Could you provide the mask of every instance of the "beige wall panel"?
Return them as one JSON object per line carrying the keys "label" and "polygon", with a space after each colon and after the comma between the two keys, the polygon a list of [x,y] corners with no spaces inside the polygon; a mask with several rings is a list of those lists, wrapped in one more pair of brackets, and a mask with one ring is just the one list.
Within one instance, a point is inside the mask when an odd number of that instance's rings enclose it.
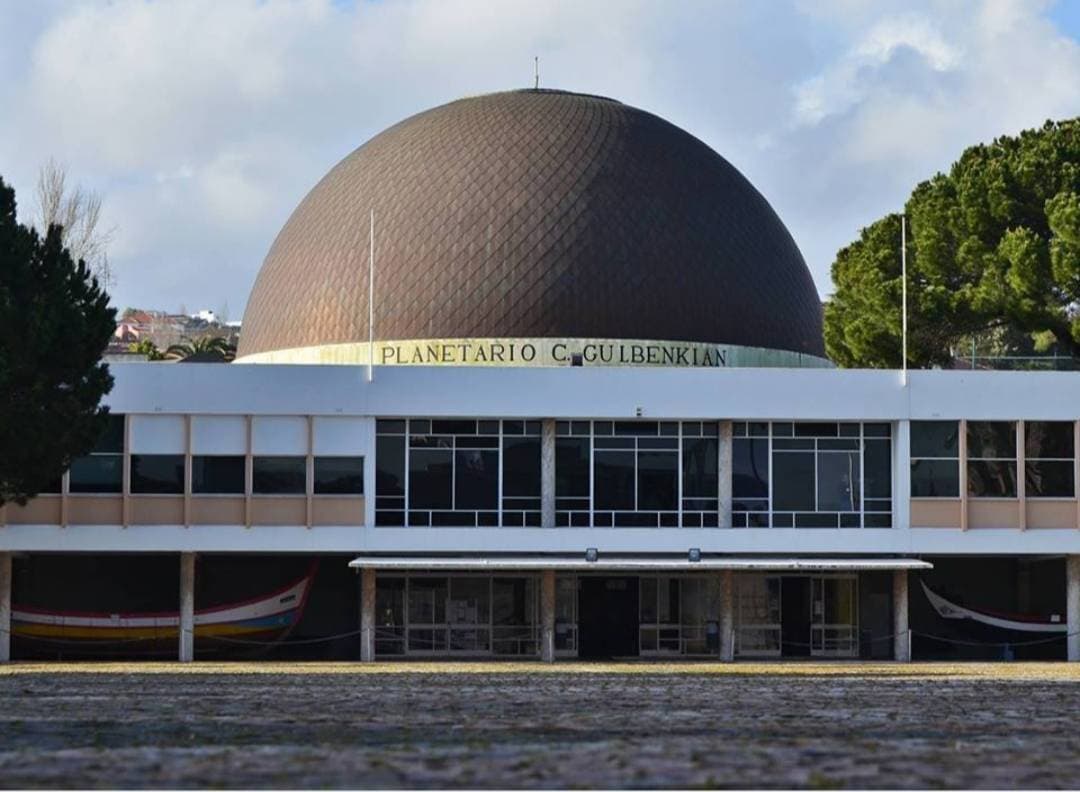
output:
{"label": "beige wall panel", "polygon": [[118,525],[122,523],[123,511],[123,500],[120,495],[110,496],[88,496],[70,495],[68,501],[68,520],[70,524],[109,524]]}
{"label": "beige wall panel", "polygon": [[959,499],[917,499],[913,498],[910,503],[910,521],[913,528],[937,527],[948,528],[959,528],[961,524],[961,503]]}
{"label": "beige wall panel", "polygon": [[183,510],[183,496],[131,496],[130,509],[130,522],[134,525],[179,525],[184,523]]}
{"label": "beige wall panel", "polygon": [[251,521],[253,525],[306,525],[306,498],[302,496],[272,496],[264,497],[254,496],[251,503]]}
{"label": "beige wall panel", "polygon": [[32,499],[24,507],[13,503],[7,505],[6,521],[10,524],[59,524],[61,515],[61,497],[57,495],[46,495]]}
{"label": "beige wall panel", "polygon": [[1016,529],[1020,528],[1018,501],[1014,499],[992,500],[973,499],[969,500],[969,520],[968,527],[973,529],[980,528],[1012,528]]}
{"label": "beige wall panel", "polygon": [[194,495],[191,499],[191,523],[198,525],[244,525],[244,508],[245,500],[243,496],[231,497],[217,497],[201,496]]}
{"label": "beige wall panel", "polygon": [[1031,529],[1048,528],[1077,528],[1077,500],[1056,500],[1028,499],[1026,504],[1027,510],[1027,527]]}
{"label": "beige wall panel", "polygon": [[348,497],[314,496],[312,503],[312,525],[363,525],[365,497]]}

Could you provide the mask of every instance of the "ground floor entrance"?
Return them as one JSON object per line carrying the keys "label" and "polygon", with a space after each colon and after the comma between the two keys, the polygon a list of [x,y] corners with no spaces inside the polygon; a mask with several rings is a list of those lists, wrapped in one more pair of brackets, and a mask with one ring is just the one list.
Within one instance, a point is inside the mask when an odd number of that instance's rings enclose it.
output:
{"label": "ground floor entrance", "polygon": [[[554,650],[557,657],[600,660],[646,657],[706,657],[718,654],[721,643],[721,583],[718,575],[607,575],[565,574],[555,577]],[[377,576],[375,654],[381,656],[536,656],[540,651],[540,580],[538,575],[484,576],[461,573],[453,574],[412,573]],[[831,573],[813,575],[740,573],[733,575],[732,637],[735,656],[751,658],[860,657],[859,575]]]}

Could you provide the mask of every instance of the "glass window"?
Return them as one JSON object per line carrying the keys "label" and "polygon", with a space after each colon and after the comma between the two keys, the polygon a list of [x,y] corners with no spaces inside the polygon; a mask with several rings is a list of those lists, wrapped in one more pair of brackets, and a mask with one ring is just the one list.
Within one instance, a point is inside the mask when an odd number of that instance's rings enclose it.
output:
{"label": "glass window", "polygon": [[864,443],[863,467],[864,489],[865,497],[869,499],[878,498],[891,498],[891,444],[890,440],[866,439]]}
{"label": "glass window", "polygon": [[958,460],[923,459],[911,461],[911,497],[959,497],[959,467]]}
{"label": "glass window", "polygon": [[911,497],[959,497],[959,423],[955,421],[913,421],[910,425],[911,465]]}
{"label": "glass window", "polygon": [[858,511],[860,507],[860,467],[858,452],[819,452],[817,458],[817,511],[826,511],[845,512]]}
{"label": "glass window", "polygon": [[192,460],[192,492],[196,494],[226,494],[243,495],[245,491],[245,458],[241,456],[194,456]]}
{"label": "glass window", "polygon": [[325,494],[358,495],[363,494],[363,457],[337,457],[321,456],[314,459],[314,473],[313,492],[317,495]]}
{"label": "glass window", "polygon": [[683,482],[683,498],[707,498],[718,497],[718,441],[714,438],[704,438],[684,438],[682,442]]}
{"label": "glass window", "polygon": [[299,456],[254,456],[253,461],[253,494],[260,495],[306,495],[306,458]]}
{"label": "glass window", "polygon": [[1025,493],[1027,497],[1075,497],[1075,463],[1074,426],[1072,422],[1031,421],[1025,423]]}
{"label": "glass window", "polygon": [[109,494],[122,492],[123,484],[123,454],[95,454],[88,456],[74,459],[69,471],[69,492],[74,493],[100,493]]}
{"label": "glass window", "polygon": [[381,435],[376,437],[376,496],[405,496],[405,447],[406,439],[404,435]]}
{"label": "glass window", "polygon": [[525,497],[538,498],[541,494],[541,443],[539,437],[503,437],[503,496],[508,497]]}
{"label": "glass window", "polygon": [[424,448],[410,447],[409,452],[409,509],[452,509],[453,460],[453,451],[448,448]]}
{"label": "glass window", "polygon": [[769,490],[769,479],[768,440],[764,438],[736,438],[733,442],[733,468],[732,479],[733,497],[737,499],[752,498],[768,498]]}
{"label": "glass window", "polygon": [[635,509],[635,453],[631,451],[605,451],[597,450],[595,454],[595,509],[631,511]]}
{"label": "glass window", "polygon": [[774,487],[773,508],[778,511],[815,511],[815,455],[811,452],[779,452],[773,454],[773,483]]}
{"label": "glass window", "polygon": [[498,472],[499,458],[498,451],[494,449],[460,449],[455,452],[454,484],[455,494],[455,509],[498,509]]}
{"label": "glass window", "polygon": [[556,497],[588,498],[590,485],[590,439],[586,437],[558,437],[556,441]]}
{"label": "glass window", "polygon": [[134,454],[130,456],[131,472],[131,493],[136,494],[184,494],[184,455],[140,454]]}
{"label": "glass window", "polygon": [[967,423],[968,459],[968,495],[975,497],[988,497],[1011,498],[1016,497],[1016,422],[998,421],[972,421]]}
{"label": "glass window", "polygon": [[110,414],[106,417],[106,424],[104,432],[95,445],[92,453],[124,453],[124,414]]}
{"label": "glass window", "polygon": [[637,458],[638,474],[638,510],[678,510],[678,453],[658,451],[640,451]]}

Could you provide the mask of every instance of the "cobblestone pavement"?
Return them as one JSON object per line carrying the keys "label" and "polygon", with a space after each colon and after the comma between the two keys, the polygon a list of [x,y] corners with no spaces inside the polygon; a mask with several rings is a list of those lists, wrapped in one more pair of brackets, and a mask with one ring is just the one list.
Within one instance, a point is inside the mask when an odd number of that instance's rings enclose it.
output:
{"label": "cobblestone pavement", "polygon": [[824,668],[683,666],[539,670],[538,666],[488,666],[465,669],[444,666],[378,667],[245,667],[128,669],[21,669],[16,665],[0,675],[0,787],[931,787],[1075,787],[1080,785],[1080,679],[1072,668],[1039,666],[1034,673],[932,666]]}

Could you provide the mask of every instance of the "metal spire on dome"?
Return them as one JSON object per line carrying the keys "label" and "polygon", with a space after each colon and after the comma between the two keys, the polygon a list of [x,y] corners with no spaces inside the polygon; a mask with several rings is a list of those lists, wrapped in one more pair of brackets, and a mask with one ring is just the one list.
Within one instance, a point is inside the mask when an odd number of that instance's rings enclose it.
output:
{"label": "metal spire on dome", "polygon": [[539,90],[539,66],[538,64],[539,60],[538,56],[534,56],[534,90]]}

